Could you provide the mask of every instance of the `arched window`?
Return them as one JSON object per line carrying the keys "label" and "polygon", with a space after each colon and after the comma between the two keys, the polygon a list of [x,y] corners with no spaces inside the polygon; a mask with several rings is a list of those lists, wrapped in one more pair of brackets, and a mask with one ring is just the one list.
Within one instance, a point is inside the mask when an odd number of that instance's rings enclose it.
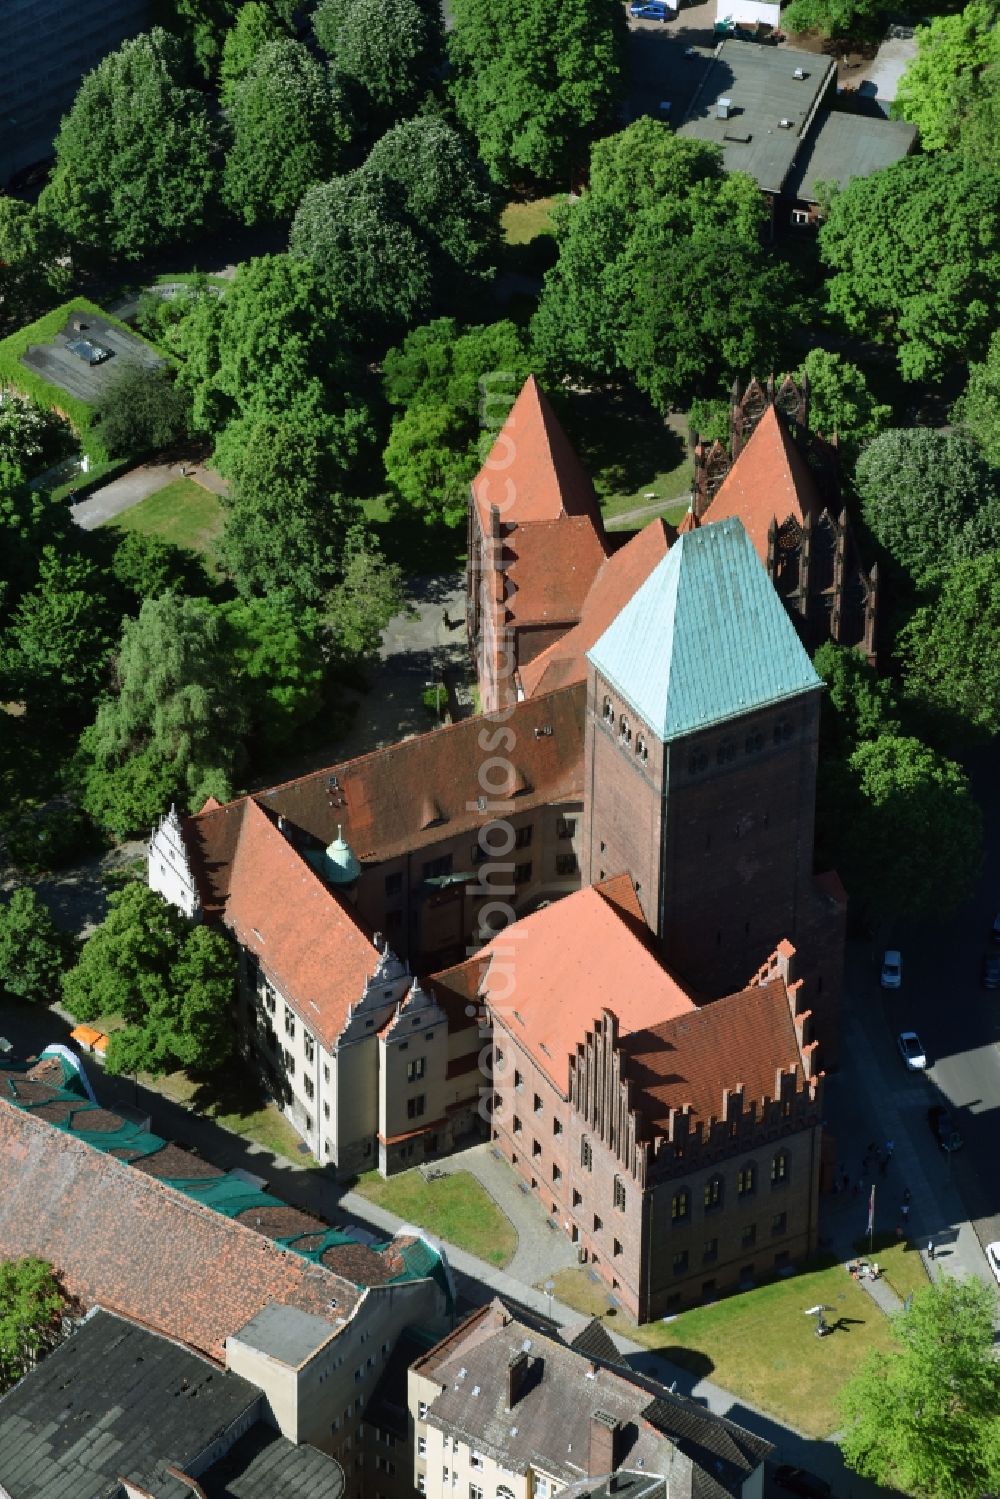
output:
{"label": "arched window", "polygon": [[720,1174],[716,1173],[707,1180],[704,1187],[704,1207],[706,1211],[721,1207],[723,1198],[723,1178]]}
{"label": "arched window", "polygon": [[782,718],[774,725],[773,734],[773,739],[776,744],[787,740],[791,738],[794,732],[794,727],[791,721],[786,718]]}
{"label": "arched window", "polygon": [[636,741],[635,752],[642,761],[644,763],[648,761],[648,748],[645,740],[642,735],[636,735]]}
{"label": "arched window", "polygon": [[606,721],[614,721],[614,710],[612,702],[609,696],[605,695],[603,705],[603,716]]}
{"label": "arched window", "polygon": [[632,733],[629,723],[626,717],[622,715],[619,720],[619,733],[621,741],[626,744],[631,743]]}
{"label": "arched window", "polygon": [[771,1180],[773,1185],[781,1184],[787,1182],[789,1175],[789,1168],[790,1164],[789,1155],[785,1149],[775,1153],[771,1163]]}
{"label": "arched window", "polygon": [[750,1163],[741,1168],[737,1175],[737,1191],[739,1196],[744,1196],[754,1192],[756,1183],[756,1168],[754,1164]]}
{"label": "arched window", "polygon": [[690,1191],[686,1188],[681,1188],[673,1195],[671,1209],[672,1221],[677,1222],[688,1220],[690,1212]]}

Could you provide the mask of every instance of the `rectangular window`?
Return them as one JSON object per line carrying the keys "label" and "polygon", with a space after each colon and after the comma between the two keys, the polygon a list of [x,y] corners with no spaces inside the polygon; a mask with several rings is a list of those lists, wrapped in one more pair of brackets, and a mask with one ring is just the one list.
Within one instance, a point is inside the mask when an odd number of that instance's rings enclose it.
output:
{"label": "rectangular window", "polygon": [[295,1059],[291,1052],[286,1049],[283,1053],[284,1064],[288,1075],[294,1077],[295,1073]]}
{"label": "rectangular window", "polygon": [[470,1483],[469,1488],[469,1499],[483,1499],[483,1491],[482,1487],[476,1484]]}
{"label": "rectangular window", "polygon": [[315,1044],[313,1038],[306,1033],[304,1036],[304,1050],[306,1062],[311,1064],[314,1060],[315,1056]]}
{"label": "rectangular window", "polygon": [[574,854],[556,855],[556,874],[564,877],[573,875],[578,872],[578,861]]}
{"label": "rectangular window", "polygon": [[535,1114],[540,1114],[543,1109],[543,1101],[539,1095],[535,1094],[533,1097],[533,1110]]}
{"label": "rectangular window", "polygon": [[309,1100],[313,1100],[315,1091],[314,1083],[311,1077],[305,1075],[303,1083],[305,1094]]}
{"label": "rectangular window", "polygon": [[613,1239],[613,1253],[615,1256],[619,1256],[623,1253],[622,1244],[617,1239]]}
{"label": "rectangular window", "polygon": [[673,1272],[675,1276],[686,1273],[688,1269],[688,1250],[682,1250],[675,1254],[673,1258]]}
{"label": "rectangular window", "polygon": [[537,1140],[532,1140],[532,1157],[535,1158],[541,1156],[542,1152],[541,1145]]}
{"label": "rectangular window", "polygon": [[417,1474],[416,1484],[418,1493],[423,1495],[427,1493],[426,1486],[426,1476],[423,1474]]}
{"label": "rectangular window", "polygon": [[515,847],[519,849],[530,847],[532,840],[532,835],[533,829],[531,824],[517,829],[515,835]]}
{"label": "rectangular window", "polygon": [[588,1138],[584,1136],[581,1140],[581,1166],[588,1171],[592,1171],[592,1149]]}
{"label": "rectangular window", "polygon": [[517,1093],[523,1092],[523,1078],[521,1073],[515,1069],[514,1074],[514,1088]]}
{"label": "rectangular window", "polygon": [[755,1246],[756,1241],[756,1225],[752,1224],[744,1226],[741,1237],[741,1245],[744,1249]]}
{"label": "rectangular window", "polygon": [[602,1230],[603,1226],[603,1222],[600,1216],[594,1213],[593,1218],[593,1231],[598,1232]]}
{"label": "rectangular window", "polygon": [[286,1035],[291,1039],[294,1039],[296,1034],[295,1019],[291,1010],[286,1006],[284,1012],[284,1026]]}
{"label": "rectangular window", "polygon": [[417,1441],[417,1456],[426,1456],[427,1448],[427,1439],[423,1436],[418,1436]]}
{"label": "rectangular window", "polygon": [[554,1118],[553,1123],[553,1133],[556,1137],[563,1133],[563,1126],[560,1120]]}
{"label": "rectangular window", "polygon": [[423,863],[423,876],[425,880],[442,877],[452,873],[453,857],[450,853],[436,859]]}
{"label": "rectangular window", "polygon": [[425,1058],[421,1057],[410,1061],[407,1066],[407,1078],[408,1082],[413,1082],[419,1080],[425,1076]]}
{"label": "rectangular window", "polygon": [[428,1404],[424,1401],[418,1401],[418,1419],[422,1420],[426,1418],[428,1411]]}
{"label": "rectangular window", "polygon": [[780,1236],[786,1233],[787,1227],[787,1214],[783,1212],[773,1216],[771,1232],[773,1236]]}
{"label": "rectangular window", "polygon": [[384,884],[386,897],[394,897],[400,895],[402,891],[402,873],[394,873],[386,876]]}
{"label": "rectangular window", "polygon": [[532,875],[532,862],[517,864],[515,867],[514,880],[516,886],[523,885],[531,881]]}
{"label": "rectangular window", "polygon": [[576,828],[576,819],[563,817],[558,817],[556,824],[556,834],[558,839],[569,839],[575,836]]}
{"label": "rectangular window", "polygon": [[614,1207],[624,1212],[626,1205],[626,1192],[625,1185],[620,1177],[615,1176],[614,1181]]}
{"label": "rectangular window", "polygon": [[269,990],[264,995],[264,1003],[266,1008],[270,1015],[274,1016],[276,1006],[274,993]]}
{"label": "rectangular window", "polygon": [[425,1112],[426,1103],[426,1099],[425,1095],[419,1095],[408,1100],[407,1105],[407,1114],[409,1119],[414,1119],[423,1116]]}
{"label": "rectangular window", "polygon": [[474,1449],[470,1452],[470,1466],[474,1469],[481,1470],[484,1466],[484,1459],[483,1454]]}
{"label": "rectangular window", "polygon": [[559,1166],[553,1163],[552,1170],[552,1179],[555,1184],[562,1181],[562,1172]]}
{"label": "rectangular window", "polygon": [[718,1256],[718,1238],[713,1238],[706,1241],[703,1252],[703,1260],[707,1263],[714,1262]]}
{"label": "rectangular window", "polygon": [[330,1117],[330,1106],[328,1102],[324,1102],[323,1106],[323,1110],[324,1118],[328,1120]]}
{"label": "rectangular window", "polygon": [[514,1116],[512,1122],[512,1131],[515,1135],[522,1133],[522,1124],[518,1116]]}
{"label": "rectangular window", "polygon": [[328,1064],[323,1064],[323,1077],[324,1083],[329,1084],[330,1080],[330,1072]]}
{"label": "rectangular window", "polygon": [[575,1189],[572,1190],[572,1207],[578,1207],[582,1202],[582,1195]]}

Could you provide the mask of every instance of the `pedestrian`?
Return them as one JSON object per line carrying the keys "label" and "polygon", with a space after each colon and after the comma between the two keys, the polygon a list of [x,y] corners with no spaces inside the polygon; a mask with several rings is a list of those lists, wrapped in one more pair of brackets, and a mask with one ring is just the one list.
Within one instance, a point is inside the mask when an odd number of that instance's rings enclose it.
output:
{"label": "pedestrian", "polygon": [[928,1259],[933,1262],[935,1258],[935,1248],[932,1239],[928,1244],[927,1253]]}
{"label": "pedestrian", "polygon": [[905,1199],[901,1206],[901,1214],[904,1224],[905,1224],[908,1218],[909,1210],[909,1204]]}

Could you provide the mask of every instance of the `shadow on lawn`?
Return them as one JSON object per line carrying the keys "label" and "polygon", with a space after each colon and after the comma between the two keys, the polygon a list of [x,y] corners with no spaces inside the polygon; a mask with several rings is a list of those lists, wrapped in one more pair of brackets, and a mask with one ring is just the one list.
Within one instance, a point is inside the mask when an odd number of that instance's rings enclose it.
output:
{"label": "shadow on lawn", "polygon": [[591,476],[599,496],[636,493],[657,475],[677,468],[687,456],[684,441],[645,400],[635,392],[607,390],[571,392],[564,413],[568,433],[578,453],[584,468]]}

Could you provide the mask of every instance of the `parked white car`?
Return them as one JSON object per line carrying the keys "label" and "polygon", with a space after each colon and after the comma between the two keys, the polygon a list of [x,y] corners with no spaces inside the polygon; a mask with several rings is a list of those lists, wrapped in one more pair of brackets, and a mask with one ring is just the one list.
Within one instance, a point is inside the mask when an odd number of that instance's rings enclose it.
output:
{"label": "parked white car", "polygon": [[901,985],[901,954],[899,950],[889,950],[884,951],[880,977],[880,984],[883,989],[899,989]]}
{"label": "parked white car", "polygon": [[928,1064],[925,1050],[916,1032],[910,1031],[905,1031],[899,1034],[897,1043],[902,1058],[908,1070],[925,1070]]}

